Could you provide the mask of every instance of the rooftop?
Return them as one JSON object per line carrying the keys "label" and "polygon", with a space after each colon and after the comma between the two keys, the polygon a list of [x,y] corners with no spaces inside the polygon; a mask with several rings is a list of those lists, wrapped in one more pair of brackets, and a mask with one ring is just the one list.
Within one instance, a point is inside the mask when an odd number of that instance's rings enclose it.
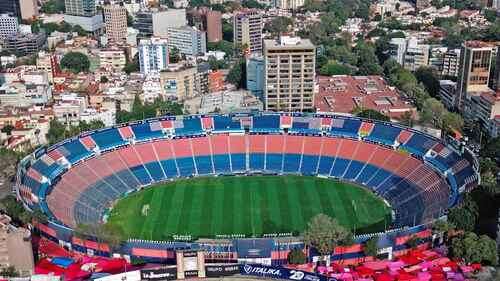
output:
{"label": "rooftop", "polygon": [[279,41],[277,40],[264,40],[264,45],[265,49],[280,49],[282,48],[291,49],[298,48],[296,49],[303,48],[315,48],[314,44],[308,39],[301,39],[300,37],[296,37],[282,36]]}
{"label": "rooftop", "polygon": [[315,99],[314,103],[317,110],[321,112],[330,112],[350,114],[357,107],[376,110],[393,118],[398,118],[405,112],[410,111],[411,114],[415,109],[411,104],[403,99],[395,88],[389,86],[381,76],[358,76],[337,75],[333,76],[318,76],[319,92],[315,95]]}

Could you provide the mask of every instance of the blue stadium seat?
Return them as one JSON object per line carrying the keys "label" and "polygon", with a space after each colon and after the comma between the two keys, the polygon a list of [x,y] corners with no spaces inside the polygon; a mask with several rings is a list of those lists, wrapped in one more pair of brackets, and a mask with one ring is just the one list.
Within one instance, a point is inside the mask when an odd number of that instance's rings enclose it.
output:
{"label": "blue stadium seat", "polygon": [[332,170],[330,176],[339,177],[341,177],[347,168],[348,165],[350,161],[342,158],[337,157],[334,162]]}
{"label": "blue stadium seat", "polygon": [[39,182],[32,178],[27,175],[24,175],[21,180],[21,183],[31,189],[32,193],[38,196],[39,193],[42,185],[43,184]]}
{"label": "blue stadium seat", "polygon": [[260,116],[253,116],[253,125],[251,131],[257,132],[264,131],[268,132],[271,131],[279,131],[280,129],[280,116],[278,115],[264,115]]}
{"label": "blue stadium seat", "polygon": [[[330,133],[332,135],[338,136],[342,136],[357,137],[358,135],[358,131],[360,127],[362,122],[360,120],[352,119],[334,119],[334,124],[331,128]],[[336,127],[335,123],[340,121],[335,121],[338,120],[344,120],[338,124],[343,123],[342,126]]]}
{"label": "blue stadium seat", "polygon": [[116,128],[112,128],[104,130],[103,131],[92,134],[92,138],[101,150],[106,150],[122,145],[126,144],[126,141],[122,139],[121,135],[120,134]]}
{"label": "blue stadium seat", "polygon": [[379,168],[370,164],[366,164],[362,171],[360,173],[357,177],[356,181],[359,183],[364,185],[376,174],[379,169]]}
{"label": "blue stadium seat", "polygon": [[43,159],[38,159],[33,163],[32,168],[39,172],[39,173],[52,180],[53,179],[63,172],[63,167],[61,166],[56,162],[53,163],[49,165],[45,163]]}
{"label": "blue stadium seat", "polygon": [[238,120],[234,120],[230,117],[226,116],[215,116],[213,117],[214,123],[214,132],[219,132],[236,131],[240,131],[242,130],[240,121]]}
{"label": "blue stadium seat", "polygon": [[394,186],[400,183],[402,179],[398,176],[393,174],[391,174],[391,176],[384,180],[382,183],[375,187],[375,191],[379,194],[384,194],[385,191]]}
{"label": "blue stadium seat", "polygon": [[130,169],[142,185],[150,184],[152,180],[147,171],[144,167],[143,165],[139,165],[131,168]]}
{"label": "blue stadium seat", "polygon": [[167,160],[163,160],[160,162],[167,177],[168,178],[174,178],[179,176],[176,164],[176,161],[173,159],[169,159]]}
{"label": "blue stadium seat", "polygon": [[400,133],[401,129],[393,126],[379,123],[375,123],[375,125],[371,132],[366,138],[366,139],[377,142],[383,143],[387,145],[393,145],[396,139]]}
{"label": "blue stadium seat", "polygon": [[320,161],[319,159],[318,174],[327,176],[330,174],[331,168],[333,164],[335,158],[333,157],[325,156],[321,156]]}
{"label": "blue stadium seat", "polygon": [[140,123],[138,124],[134,124],[130,126],[135,136],[135,139],[139,141],[150,139],[156,139],[165,136],[160,128],[156,130],[152,130],[151,125],[151,123]]}
{"label": "blue stadium seat", "polygon": [[179,169],[180,176],[184,177],[188,177],[194,175],[196,172],[194,164],[193,159],[192,157],[185,157],[183,158],[178,158],[176,159],[177,165]]}
{"label": "blue stadium seat", "polygon": [[210,156],[195,156],[196,166],[198,173],[198,174],[203,175],[213,174],[214,172],[213,166],[212,164],[212,160]]}
{"label": "blue stadium seat", "polygon": [[175,128],[175,134],[179,136],[188,135],[198,135],[203,133],[201,122],[201,120],[198,116],[193,118],[183,119],[183,127],[181,128]]}
{"label": "blue stadium seat", "polygon": [[264,154],[257,153],[253,153],[249,155],[250,159],[249,163],[250,165],[250,169],[257,170],[264,170],[264,165],[265,159]]}
{"label": "blue stadium seat", "polygon": [[246,155],[244,154],[230,154],[231,158],[232,170],[233,172],[244,171],[246,170]]}
{"label": "blue stadium seat", "polygon": [[87,150],[79,140],[78,139],[69,142],[61,146],[64,149],[60,149],[62,153],[69,162],[73,164],[93,154],[92,153],[92,152]]}
{"label": "blue stadium seat", "polygon": [[131,172],[129,169],[125,169],[125,170],[120,171],[115,174],[121,181],[127,185],[127,189],[130,190],[132,190],[138,187],[139,183],[137,179]]}
{"label": "blue stadium seat", "polygon": [[300,163],[301,155],[299,154],[292,154],[288,153],[284,155],[284,160],[283,170],[284,172],[293,173],[298,173],[300,168]]}
{"label": "blue stadium seat", "polygon": [[360,173],[362,168],[364,167],[364,163],[359,162],[354,160],[351,160],[347,169],[344,173],[343,178],[352,180],[356,178],[359,173]]}
{"label": "blue stadium seat", "polygon": [[319,156],[311,155],[303,155],[302,158],[302,164],[300,168],[300,172],[304,175],[312,175],[316,174],[317,167],[319,159]]}
{"label": "blue stadium seat", "polygon": [[266,154],[266,170],[271,171],[277,172],[281,172],[283,163],[283,155],[281,154]]}
{"label": "blue stadium seat", "polygon": [[367,186],[369,186],[375,189],[378,185],[379,185],[387,178],[391,176],[392,176],[392,174],[382,169],[378,169],[378,171],[373,175],[372,176],[367,183]]}
{"label": "blue stadium seat", "polygon": [[422,156],[431,148],[436,144],[436,141],[424,135],[416,133],[414,133],[408,141],[403,145],[402,146],[410,152],[417,155]]}
{"label": "blue stadium seat", "polygon": [[162,169],[160,165],[157,161],[155,161],[153,162],[145,163],[144,165],[145,167],[148,171],[154,181],[161,181],[165,179]]}
{"label": "blue stadium seat", "polygon": [[220,154],[216,155],[213,155],[214,168],[216,173],[230,173],[231,169],[230,157],[229,154]]}

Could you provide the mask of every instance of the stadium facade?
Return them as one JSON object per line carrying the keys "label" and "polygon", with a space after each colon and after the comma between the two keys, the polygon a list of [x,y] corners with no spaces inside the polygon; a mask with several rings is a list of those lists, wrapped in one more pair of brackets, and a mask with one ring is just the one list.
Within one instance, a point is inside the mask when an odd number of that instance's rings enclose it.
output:
{"label": "stadium facade", "polygon": [[316,114],[257,112],[253,113],[221,115],[168,116],[128,123],[85,133],[47,148],[39,149],[21,161],[18,171],[16,189],[18,197],[29,210],[39,209],[49,217],[48,224],[35,224],[42,235],[73,250],[86,253],[107,256],[118,253],[152,262],[174,262],[176,249],[205,249],[207,262],[236,262],[257,261],[269,264],[282,264],[292,248],[305,248],[299,237],[282,237],[278,234],[269,234],[261,238],[243,239],[237,235],[193,242],[128,240],[116,249],[110,249],[109,245],[91,239],[85,240],[73,235],[73,228],[82,223],[93,224],[102,222],[113,202],[125,195],[155,183],[198,176],[248,174],[299,174],[334,178],[364,186],[388,202],[393,210],[393,223],[390,230],[384,233],[358,236],[354,245],[335,249],[332,260],[354,261],[364,257],[362,243],[373,235],[379,235],[379,245],[390,257],[406,249],[406,242],[410,236],[416,235],[422,238],[421,243],[429,243],[431,234],[428,224],[441,217],[460,200],[462,194],[476,187],[479,182],[478,161],[470,151],[456,143],[446,143],[427,134],[391,123],[336,115]]}

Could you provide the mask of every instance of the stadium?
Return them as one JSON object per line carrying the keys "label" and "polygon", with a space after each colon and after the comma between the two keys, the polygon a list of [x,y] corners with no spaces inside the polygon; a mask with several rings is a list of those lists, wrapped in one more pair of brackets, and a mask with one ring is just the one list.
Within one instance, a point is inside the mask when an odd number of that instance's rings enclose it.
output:
{"label": "stadium", "polygon": [[[43,236],[75,251],[106,256],[116,253],[156,262],[173,261],[176,249],[205,250],[207,262],[234,262],[249,259],[265,259],[274,264],[282,263],[291,249],[305,247],[297,235],[303,231],[308,219],[319,212],[329,214],[356,234],[356,244],[341,252],[335,251],[332,259],[346,261],[362,257],[361,243],[373,235],[379,235],[381,248],[390,249],[391,255],[405,249],[404,240],[412,235],[418,235],[425,244],[431,239],[428,224],[445,215],[448,209],[459,202],[461,195],[477,186],[479,181],[477,158],[463,146],[452,141],[447,143],[424,133],[392,123],[336,115],[258,112],[226,115],[167,116],[119,125],[82,134],[47,148],[40,149],[21,161],[17,178],[17,196],[29,210],[39,209],[49,217],[48,223],[35,225]],[[73,232],[77,225],[107,223],[123,229],[129,239],[116,248],[94,239],[79,239]]]}

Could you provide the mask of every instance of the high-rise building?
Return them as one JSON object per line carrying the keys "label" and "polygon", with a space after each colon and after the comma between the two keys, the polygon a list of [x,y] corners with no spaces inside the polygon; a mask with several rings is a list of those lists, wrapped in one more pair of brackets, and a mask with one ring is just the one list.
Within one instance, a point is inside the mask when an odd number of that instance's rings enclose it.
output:
{"label": "high-rise building", "polygon": [[480,41],[467,41],[462,44],[460,56],[460,65],[457,86],[457,92],[456,107],[462,111],[466,111],[467,104],[467,100],[470,100],[470,97],[478,93],[489,91],[488,85],[489,81],[493,48],[495,47],[488,43]]}
{"label": "high-rise building", "polygon": [[103,8],[106,33],[107,36],[110,41],[118,43],[122,43],[126,41],[127,33],[127,17],[126,10],[123,6],[117,5],[107,5]]}
{"label": "high-rise building", "polygon": [[18,32],[18,20],[16,17],[8,15],[9,14],[1,14],[0,17],[0,39],[5,38],[9,36],[14,35]]}
{"label": "high-rise building", "polygon": [[1,0],[0,3],[0,14],[7,13],[5,14],[9,14],[15,17],[20,17],[21,15],[20,5],[19,0]]}
{"label": "high-rise building", "polygon": [[456,77],[458,76],[459,66],[460,53],[460,49],[449,49],[443,56],[443,62],[442,66],[441,75],[444,77]]}
{"label": "high-rise building", "polygon": [[207,12],[206,17],[206,23],[207,41],[210,42],[218,42],[222,40],[222,23],[221,19],[222,15],[220,11],[215,11],[211,10]]}
{"label": "high-rise building", "polygon": [[95,0],[65,0],[65,4],[66,12],[63,20],[70,24],[74,25],[78,25],[82,27],[85,31],[95,33],[99,33],[102,29],[104,25],[102,15],[101,13],[97,13]]}
{"label": "high-rise building", "polygon": [[405,38],[392,38],[389,42],[389,55],[395,60],[402,66],[403,65],[404,57],[405,51],[406,53],[407,39]]}
{"label": "high-rise building", "polygon": [[247,59],[246,64],[246,83],[247,89],[253,94],[263,100],[264,82],[264,75],[265,69],[264,71],[265,66],[263,57],[259,56],[252,56]]}
{"label": "high-rise building", "polygon": [[43,49],[47,42],[46,37],[44,33],[31,33],[25,34],[19,33],[12,35],[8,36],[4,41],[4,46],[3,44],[4,49],[13,52],[15,52],[23,56],[33,54],[38,52]]}
{"label": "high-rise building", "polygon": [[251,53],[262,53],[262,29],[263,25],[262,14],[257,10],[252,10],[248,9],[246,10],[235,11],[233,18],[233,22],[234,44],[242,46],[246,46]]}
{"label": "high-rise building", "polygon": [[315,47],[310,40],[294,37],[282,36],[279,41],[273,40],[264,40],[265,78],[264,86],[265,106],[266,110],[285,111],[297,111],[312,110],[314,105],[315,62]]}
{"label": "high-rise building", "polygon": [[173,27],[181,27],[187,25],[186,13],[186,9],[176,9],[160,10],[154,9],[149,11],[141,11],[136,13],[133,27],[139,31],[138,37],[139,39],[148,38],[152,36],[161,37],[167,37],[168,28]]}
{"label": "high-rise building", "polygon": [[19,0],[20,7],[21,17],[24,20],[30,20],[34,17],[38,15],[38,8],[37,1],[35,0]]}
{"label": "high-rise building", "polygon": [[277,0],[276,3],[276,7],[285,10],[295,10],[303,6],[304,4],[304,0]]}
{"label": "high-rise building", "polygon": [[204,55],[206,52],[206,36],[205,32],[199,30],[193,27],[187,26],[181,27],[174,27],[168,28],[168,32],[167,35],[169,48],[177,48],[181,54],[192,56]]}
{"label": "high-rise building", "polygon": [[416,71],[420,67],[428,65],[429,60],[429,56],[430,46],[426,44],[419,44],[416,38],[410,38],[407,43],[403,61],[403,67],[408,70],[412,71]]}
{"label": "high-rise building", "polygon": [[500,91],[500,43],[498,46],[497,44],[497,49],[496,64],[495,71],[493,79],[493,84],[494,88],[497,92]]}
{"label": "high-rise building", "polygon": [[221,12],[212,10],[207,7],[198,7],[200,8],[192,9],[189,13],[189,21],[190,25],[195,26],[200,29],[207,32],[207,42],[218,42],[222,40],[222,35]]}
{"label": "high-rise building", "polygon": [[150,39],[144,39],[140,40],[138,48],[139,55],[139,59],[140,71],[144,74],[148,74],[154,72],[159,72],[166,69],[168,65],[169,61],[168,44],[167,40],[162,38],[154,37]]}
{"label": "high-rise building", "polygon": [[95,0],[65,0],[65,4],[66,14],[69,15],[78,16],[91,17],[95,15],[96,13],[96,5]]}
{"label": "high-rise building", "polygon": [[439,80],[439,94],[441,101],[446,108],[451,110],[455,107],[456,101],[455,102],[456,96],[455,92],[456,92],[457,83],[450,80]]}

